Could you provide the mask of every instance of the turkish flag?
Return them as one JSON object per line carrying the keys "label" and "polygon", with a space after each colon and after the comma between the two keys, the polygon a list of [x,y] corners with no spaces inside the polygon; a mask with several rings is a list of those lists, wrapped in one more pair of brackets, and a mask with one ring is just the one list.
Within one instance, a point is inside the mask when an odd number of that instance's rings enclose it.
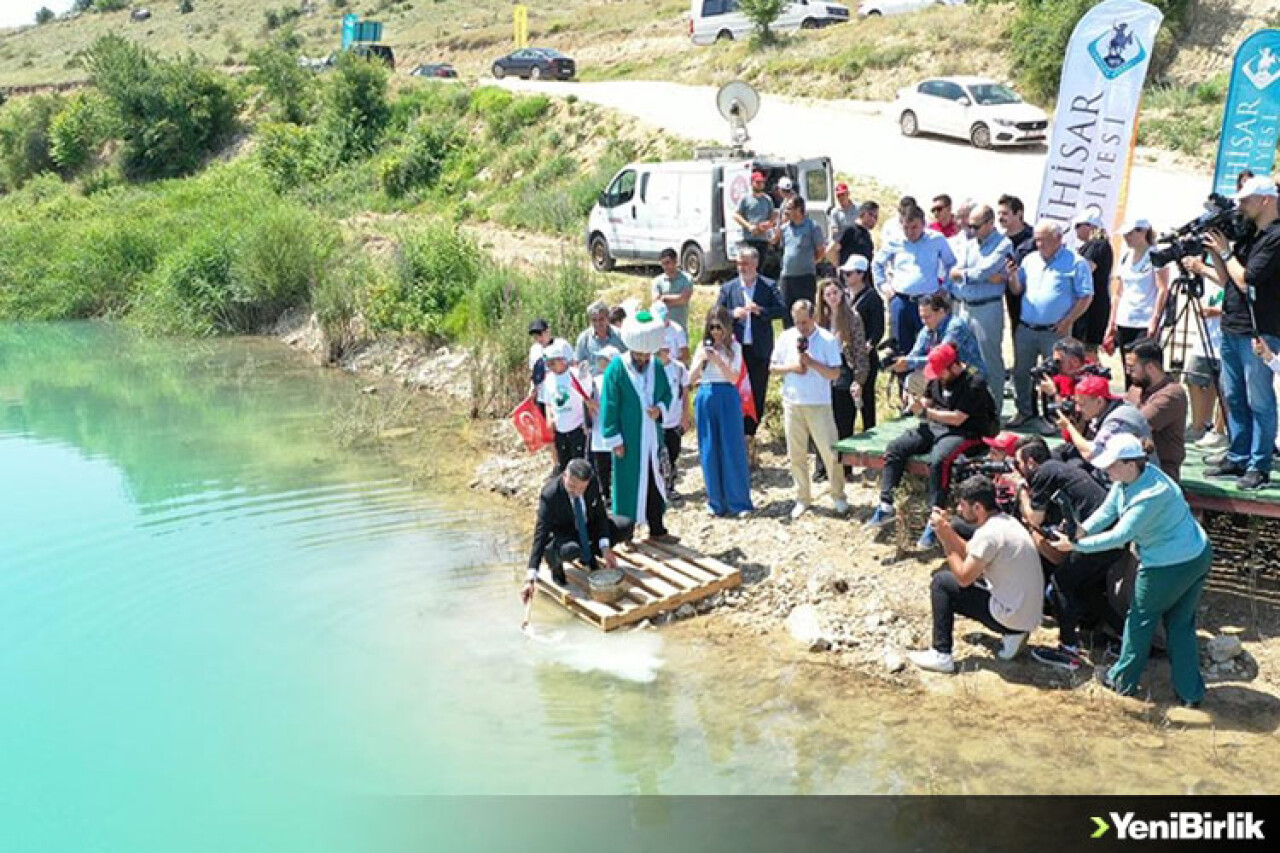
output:
{"label": "turkish flag", "polygon": [[515,428],[520,435],[530,453],[535,453],[545,446],[554,442],[554,435],[550,426],[537,406],[532,395],[527,398],[512,412],[511,419]]}
{"label": "turkish flag", "polygon": [[737,383],[737,387],[744,417],[758,422],[759,418],[756,410],[752,388],[744,359]]}

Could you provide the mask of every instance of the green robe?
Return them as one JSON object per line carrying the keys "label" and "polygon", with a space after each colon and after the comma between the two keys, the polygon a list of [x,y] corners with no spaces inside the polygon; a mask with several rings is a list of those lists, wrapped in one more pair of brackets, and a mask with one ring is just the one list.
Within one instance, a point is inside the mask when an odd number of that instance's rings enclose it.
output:
{"label": "green robe", "polygon": [[602,387],[600,415],[602,436],[611,450],[619,444],[625,445],[624,457],[613,457],[611,509],[613,514],[641,522],[645,521],[648,472],[652,469],[660,491],[665,495],[665,489],[658,471],[658,452],[661,445],[660,424],[647,416],[644,410],[651,404],[664,408],[672,403],[672,396],[665,371],[655,357],[651,359],[644,375],[645,382],[651,387],[651,401],[642,401],[636,386],[635,375],[628,369],[632,364],[630,356],[625,355],[613,360],[605,371]]}

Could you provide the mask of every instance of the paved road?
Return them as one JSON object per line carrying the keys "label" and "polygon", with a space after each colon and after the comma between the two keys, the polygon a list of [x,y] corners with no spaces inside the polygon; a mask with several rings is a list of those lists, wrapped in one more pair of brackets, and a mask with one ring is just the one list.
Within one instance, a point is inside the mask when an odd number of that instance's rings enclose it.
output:
{"label": "paved road", "polygon": [[[790,157],[829,155],[837,171],[868,177],[924,200],[939,192],[948,192],[957,202],[966,197],[993,202],[1001,193],[1012,192],[1033,209],[1037,201],[1046,155],[1044,149],[981,151],[963,142],[937,138],[905,138],[899,132],[895,120],[883,103],[790,98],[764,95],[759,115],[750,125],[754,150]],[[555,95],[575,94],[583,100],[614,108],[655,126],[692,139],[728,142],[728,128],[715,109],[715,88],[642,81],[549,83],[507,79],[497,84],[516,91],[539,91]],[[1159,228],[1176,226],[1198,215],[1211,185],[1211,174],[1138,167],[1133,170],[1128,209],[1130,215],[1147,217]]]}

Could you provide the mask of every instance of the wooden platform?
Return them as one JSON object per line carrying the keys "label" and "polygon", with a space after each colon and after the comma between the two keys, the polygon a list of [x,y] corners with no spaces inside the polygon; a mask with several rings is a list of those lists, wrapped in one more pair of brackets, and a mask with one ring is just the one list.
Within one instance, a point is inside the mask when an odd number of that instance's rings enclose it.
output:
{"label": "wooden platform", "polygon": [[[1272,485],[1256,492],[1242,492],[1235,488],[1233,478],[1217,479],[1205,477],[1205,453],[1189,446],[1182,470],[1182,484],[1190,505],[1196,509],[1275,518],[1280,518],[1280,479],[1274,479]],[[871,430],[840,441],[834,446],[845,465],[876,469],[884,467],[884,450],[894,438],[915,427],[919,420],[914,417],[888,419]],[[917,457],[911,460],[907,471],[923,476],[928,474],[927,458]],[[1052,447],[1062,443],[1061,437],[1046,437]],[[1006,414],[1011,414],[1010,407],[1006,406]]]}
{"label": "wooden platform", "polygon": [[626,596],[614,605],[591,600],[587,590],[587,572],[576,563],[566,567],[567,587],[555,583],[545,565],[539,572],[537,585],[540,590],[580,618],[607,632],[676,610],[684,604],[698,602],[716,593],[741,585],[741,574],[736,568],[677,544],[644,540],[615,548],[619,568],[623,570],[629,584]]}

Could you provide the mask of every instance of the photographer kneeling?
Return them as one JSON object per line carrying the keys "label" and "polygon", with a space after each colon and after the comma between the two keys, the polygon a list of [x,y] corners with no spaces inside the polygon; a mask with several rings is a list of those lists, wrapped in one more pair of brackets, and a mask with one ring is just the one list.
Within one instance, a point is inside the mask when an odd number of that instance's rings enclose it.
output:
{"label": "photographer kneeling", "polygon": [[[960,360],[954,345],[944,343],[929,351],[924,372],[929,384],[924,398],[910,396],[910,411],[922,419],[917,426],[892,440],[886,447],[881,485],[880,503],[866,524],[868,529],[877,529],[890,523],[895,516],[894,493],[902,478],[911,455],[929,453],[928,500],[931,507],[940,508],[945,506],[952,462],[961,454],[980,445],[982,437],[995,435],[998,428],[998,416],[984,379]],[[928,524],[916,545],[922,549],[936,548],[937,540],[933,526]]]}
{"label": "photographer kneeling", "polygon": [[1061,406],[1061,401],[1074,396],[1076,383],[1086,375],[1095,375],[1110,379],[1110,370],[1095,361],[1089,361],[1085,345],[1077,339],[1069,337],[1060,340],[1054,345],[1052,361],[1043,362],[1030,372],[1037,381],[1037,388],[1045,405],[1045,419],[1052,424],[1054,411]]}
{"label": "photographer kneeling", "polygon": [[[1063,406],[1058,412],[1058,424],[1062,429],[1066,443],[1054,452],[1056,458],[1084,466],[1095,458],[1113,436],[1123,433],[1133,435],[1145,445],[1151,446],[1152,433],[1150,426],[1137,407],[1112,394],[1108,380],[1100,376],[1090,375],[1082,378],[1075,386],[1074,407]],[[1153,450],[1150,458],[1153,464],[1159,464]]]}
{"label": "photographer kneeling", "polygon": [[1108,491],[1083,468],[1052,458],[1046,442],[1036,435],[1019,439],[1014,455],[1016,471],[1018,503],[1021,518],[1031,531],[1050,587],[1050,598],[1059,626],[1059,648],[1032,651],[1032,657],[1043,663],[1073,670],[1081,665],[1078,628],[1084,618],[1106,621],[1118,635],[1122,631],[1124,615],[1116,612],[1108,605],[1106,591],[1108,570],[1128,554],[1123,548],[1095,554],[1064,553],[1056,549],[1047,537],[1061,530],[1072,536],[1076,519],[1090,516],[1104,504]]}
{"label": "photographer kneeling", "polygon": [[1212,563],[1212,548],[1204,531],[1195,520],[1179,486],[1155,465],[1149,464],[1142,443],[1133,435],[1117,434],[1093,460],[1098,467],[1105,469],[1113,484],[1103,505],[1080,525],[1083,537],[1073,541],[1062,533],[1051,543],[1058,551],[1095,554],[1133,544],[1140,562],[1133,598],[1126,620],[1119,660],[1100,679],[1107,688],[1126,695],[1136,692],[1159,620],[1165,625],[1174,688],[1183,705],[1198,706],[1206,691],[1200,670],[1196,626],[1196,609]]}

